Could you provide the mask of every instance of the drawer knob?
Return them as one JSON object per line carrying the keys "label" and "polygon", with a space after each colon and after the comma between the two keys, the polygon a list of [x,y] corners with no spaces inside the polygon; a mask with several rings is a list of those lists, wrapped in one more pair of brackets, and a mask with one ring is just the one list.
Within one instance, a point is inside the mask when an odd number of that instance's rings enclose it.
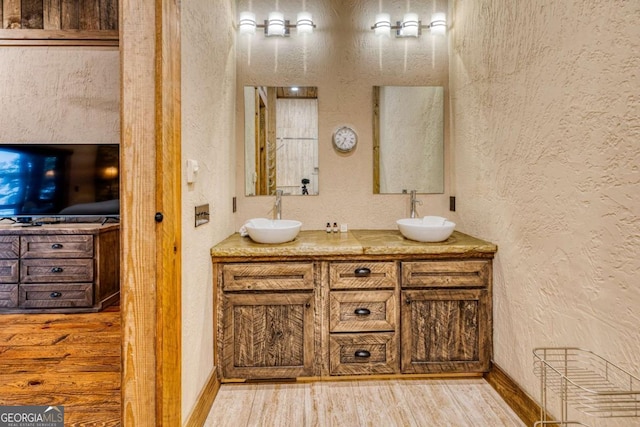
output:
{"label": "drawer knob", "polygon": [[369,309],[365,308],[358,308],[354,310],[354,312],[356,315],[363,316],[370,315],[371,313]]}
{"label": "drawer knob", "polygon": [[61,273],[65,270],[61,267],[53,267],[51,270],[52,273]]}
{"label": "drawer knob", "polygon": [[60,249],[64,248],[63,247],[63,244],[59,243],[55,243],[51,245],[51,248],[55,250]]}
{"label": "drawer knob", "polygon": [[58,298],[62,296],[62,294],[63,293],[55,291],[57,292],[52,292],[50,295],[51,298]]}
{"label": "drawer knob", "polygon": [[356,352],[355,350],[354,356],[357,358],[369,358],[371,355],[369,351],[365,350],[357,350]]}
{"label": "drawer knob", "polygon": [[371,270],[369,268],[365,267],[359,267],[361,268],[356,268],[354,271],[355,276],[358,277],[367,277],[371,274]]}

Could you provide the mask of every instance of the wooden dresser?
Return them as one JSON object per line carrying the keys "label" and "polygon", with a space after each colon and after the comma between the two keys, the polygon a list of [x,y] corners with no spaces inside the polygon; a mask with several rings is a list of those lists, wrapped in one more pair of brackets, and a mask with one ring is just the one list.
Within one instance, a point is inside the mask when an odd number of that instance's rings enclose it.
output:
{"label": "wooden dresser", "polygon": [[119,224],[79,224],[51,224],[39,226],[26,226],[16,225],[0,227],[0,313],[75,312],[96,312],[119,300]]}
{"label": "wooden dresser", "polygon": [[447,241],[439,243],[420,243],[405,239],[396,230],[356,230],[346,233],[327,233],[319,231],[302,231],[293,242],[277,245],[262,245],[235,234],[211,249],[214,270],[216,359],[223,381],[231,381],[363,375],[399,375],[480,373],[488,371],[492,353],[492,260],[497,248],[492,244],[455,231]]}

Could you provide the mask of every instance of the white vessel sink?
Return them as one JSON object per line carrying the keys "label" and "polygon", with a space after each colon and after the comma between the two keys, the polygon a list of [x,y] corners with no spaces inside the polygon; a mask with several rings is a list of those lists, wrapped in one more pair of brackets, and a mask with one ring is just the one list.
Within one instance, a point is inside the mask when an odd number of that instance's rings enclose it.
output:
{"label": "white vessel sink", "polygon": [[421,242],[440,242],[448,239],[455,229],[455,224],[443,217],[433,216],[427,216],[423,218],[407,218],[398,220],[397,224],[400,232],[405,238]]}
{"label": "white vessel sink", "polygon": [[285,219],[274,220],[263,218],[255,218],[246,222],[243,227],[252,240],[259,243],[274,244],[288,242],[295,239],[301,228],[302,222],[295,220],[283,220]]}

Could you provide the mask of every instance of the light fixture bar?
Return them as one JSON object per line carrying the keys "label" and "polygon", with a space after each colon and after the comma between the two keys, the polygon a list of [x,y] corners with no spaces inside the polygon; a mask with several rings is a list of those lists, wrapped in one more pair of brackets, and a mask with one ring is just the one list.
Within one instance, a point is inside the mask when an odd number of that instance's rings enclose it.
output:
{"label": "light fixture bar", "polygon": [[445,15],[441,13],[434,14],[429,25],[423,25],[419,19],[417,14],[413,13],[409,13],[405,14],[402,21],[396,21],[396,25],[391,25],[390,20],[390,15],[385,13],[380,13],[376,15],[374,24],[371,28],[377,36],[390,36],[390,30],[395,30],[395,37],[402,38],[412,37],[417,38],[422,34],[422,29],[430,29],[432,34],[446,34],[446,22]]}
{"label": "light fixture bar", "polygon": [[269,13],[268,19],[264,20],[262,24],[257,24],[255,14],[248,12],[241,12],[238,27],[241,34],[255,34],[256,27],[264,29],[265,36],[270,37],[286,37],[290,36],[290,29],[296,28],[298,33],[303,34],[311,34],[316,26],[312,19],[311,13],[307,12],[298,12],[296,24],[291,24],[289,20],[285,19],[282,12],[276,11]]}

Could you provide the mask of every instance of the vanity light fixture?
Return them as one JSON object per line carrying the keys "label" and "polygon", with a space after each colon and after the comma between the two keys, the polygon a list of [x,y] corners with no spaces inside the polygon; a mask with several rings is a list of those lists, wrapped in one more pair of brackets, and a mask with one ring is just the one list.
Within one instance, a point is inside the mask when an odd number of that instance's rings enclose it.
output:
{"label": "vanity light fixture", "polygon": [[380,13],[376,15],[375,23],[371,28],[374,32],[376,36],[384,36],[389,37],[392,29],[396,31],[395,35],[400,38],[411,37],[418,37],[422,34],[422,29],[430,29],[432,34],[446,34],[446,19],[444,13],[439,13],[433,14],[429,25],[422,25],[417,13],[406,13],[401,21],[396,21],[396,25],[391,25],[390,15],[386,13]]}
{"label": "vanity light fixture", "polygon": [[284,18],[284,13],[275,11],[268,14],[268,19],[262,24],[257,24],[256,15],[251,12],[241,12],[238,26],[240,34],[255,34],[257,28],[264,28],[264,34],[269,37],[274,36],[286,37],[290,35],[290,28],[296,28],[299,34],[310,34],[316,26],[313,22],[311,13],[307,12],[298,12],[296,24],[290,24],[290,21]]}

